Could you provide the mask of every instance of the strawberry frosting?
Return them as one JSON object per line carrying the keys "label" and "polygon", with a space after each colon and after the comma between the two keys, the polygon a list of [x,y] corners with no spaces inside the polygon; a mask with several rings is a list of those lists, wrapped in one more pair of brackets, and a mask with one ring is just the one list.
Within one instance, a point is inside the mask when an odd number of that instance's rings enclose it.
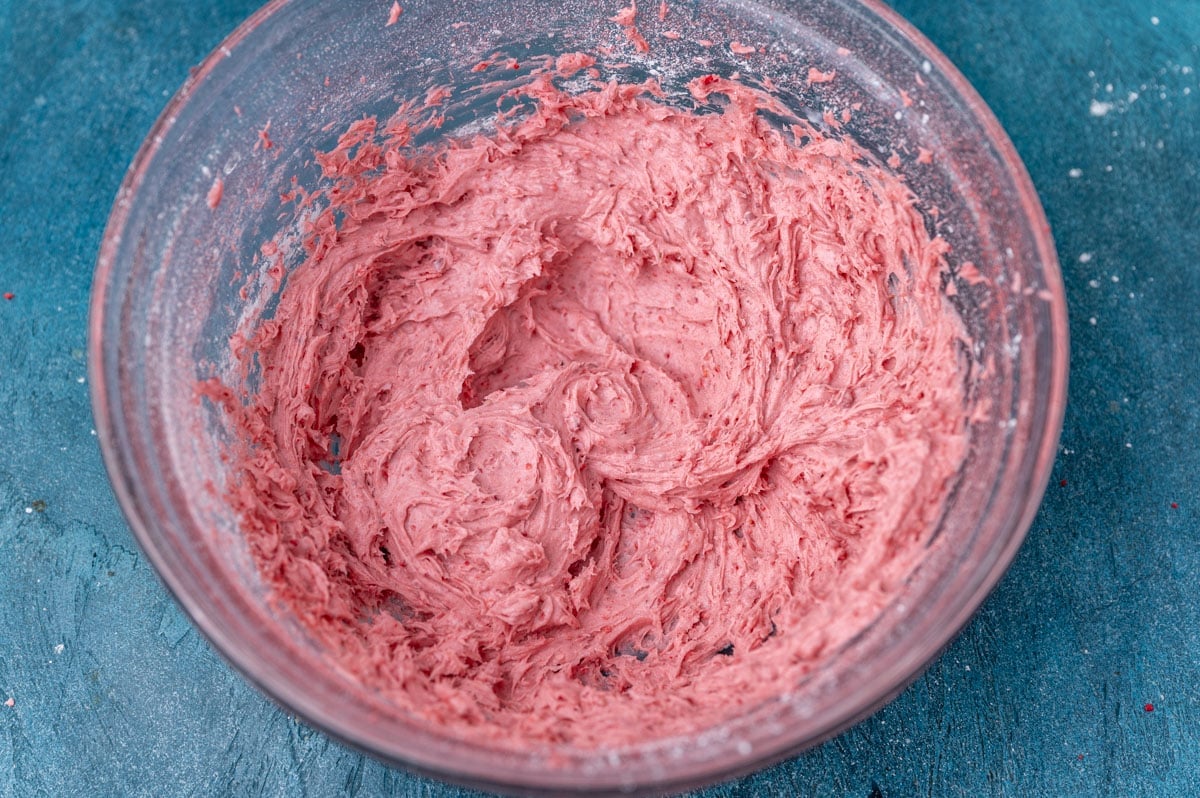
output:
{"label": "strawberry frosting", "polygon": [[964,330],[941,290],[947,245],[930,233],[905,182],[849,141],[830,137],[798,119],[787,129],[766,121],[767,96],[713,75],[690,84],[704,114],[661,99],[656,85],[601,84],[572,96],[542,75],[520,91],[537,109],[488,133],[419,149],[408,146],[403,125],[359,121],[320,162],[331,187],[308,236],[305,260],[288,275],[274,314],[236,342],[235,353],[259,374],[253,392],[219,388],[240,441],[231,451],[230,493],[264,580],[343,670],[443,733],[523,749],[544,745],[621,746],[707,728],[780,694],[863,629],[898,595],[920,560],[966,450],[963,370],[955,350]]}

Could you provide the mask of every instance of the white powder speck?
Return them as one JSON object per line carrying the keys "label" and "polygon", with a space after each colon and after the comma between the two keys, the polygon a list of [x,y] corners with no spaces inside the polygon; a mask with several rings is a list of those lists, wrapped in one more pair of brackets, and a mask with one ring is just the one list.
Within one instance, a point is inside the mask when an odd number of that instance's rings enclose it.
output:
{"label": "white powder speck", "polygon": [[899,121],[903,118],[903,112],[901,111],[896,111],[894,114],[894,118]]}
{"label": "white powder speck", "polygon": [[926,74],[930,74],[932,69],[932,65],[930,61],[924,60],[921,66],[922,71]]}
{"label": "white powder speck", "polygon": [[76,378],[76,382],[80,384],[84,384],[86,380],[85,377],[80,377]]}
{"label": "white powder speck", "polygon": [[1159,25],[1160,21],[1160,19],[1156,16],[1151,16],[1150,19],[1151,24],[1155,26]]}
{"label": "white powder speck", "polygon": [[26,514],[32,514],[34,511],[32,507],[25,507],[24,510]]}
{"label": "white powder speck", "polygon": [[1130,299],[1136,299],[1135,292],[1130,292],[1129,295],[1128,295]]}
{"label": "white powder speck", "polygon": [[1089,78],[1095,78],[1096,75],[1094,70],[1088,70],[1087,74]]}
{"label": "white powder speck", "polygon": [[1119,283],[1120,279],[1118,275],[1115,274],[1111,276],[1111,281],[1114,283]]}
{"label": "white powder speck", "polygon": [[1104,102],[1094,99],[1090,103],[1089,111],[1092,116],[1098,117],[1102,117],[1109,113],[1113,108],[1113,104],[1109,102]]}
{"label": "white powder speck", "polygon": [[1183,75],[1191,74],[1192,70],[1192,67],[1186,65],[1182,66],[1180,70]]}
{"label": "white powder speck", "polygon": [[56,645],[55,645],[53,650],[56,655],[59,655],[63,653],[65,649],[65,645],[61,643]]}
{"label": "white powder speck", "polygon": [[1130,449],[1132,448],[1132,443],[1130,442],[1126,442],[1125,444],[1125,448]]}
{"label": "white powder speck", "polygon": [[1105,85],[1105,91],[1108,93],[1112,93],[1114,89],[1114,88],[1113,84],[1109,83]]}
{"label": "white powder speck", "polygon": [[1088,282],[1089,287],[1094,289],[1099,288],[1100,284],[1099,280],[1093,279]]}
{"label": "white powder speck", "polygon": [[1133,91],[1128,94],[1128,102],[1132,103],[1136,101],[1139,97],[1138,92]]}
{"label": "white powder speck", "polygon": [[90,433],[92,436],[96,436],[97,434],[96,430],[91,428]]}
{"label": "white powder speck", "polygon": [[1089,320],[1089,324],[1093,326],[1097,326],[1097,318],[1095,317],[1090,317]]}
{"label": "white powder speck", "polygon": [[1071,178],[1076,179],[1081,177],[1083,173],[1082,169],[1078,168],[1073,168],[1068,171],[1068,176]]}
{"label": "white powder speck", "polygon": [[1184,87],[1182,91],[1183,95],[1188,96],[1186,95],[1190,95],[1191,91],[1191,87]]}
{"label": "white powder speck", "polygon": [[1087,263],[1091,261],[1093,257],[1092,253],[1084,252],[1079,255],[1078,259],[1080,263]]}
{"label": "white powder speck", "polygon": [[1113,166],[1111,165],[1105,165],[1104,169],[1106,173],[1107,172],[1112,172],[1113,170]]}

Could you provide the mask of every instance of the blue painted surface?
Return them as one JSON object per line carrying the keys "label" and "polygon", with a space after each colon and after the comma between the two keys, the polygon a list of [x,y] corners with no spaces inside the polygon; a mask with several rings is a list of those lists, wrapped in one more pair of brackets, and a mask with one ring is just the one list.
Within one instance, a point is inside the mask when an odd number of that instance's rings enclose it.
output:
{"label": "blue painted surface", "polygon": [[[980,91],[1010,133],[1043,198],[1063,262],[1072,316],[1073,368],[1063,444],[1048,497],[1012,570],[966,631],[912,688],[873,718],[804,756],[702,795],[997,796],[1190,795],[1200,783],[1200,492],[1197,488],[1200,376],[1193,350],[1200,327],[1200,113],[1200,7],[1193,2],[983,0],[967,5],[900,0],[895,6],[948,54]],[[364,759],[284,715],[236,676],[193,630],[156,581],[115,505],[92,434],[84,362],[86,302],[102,227],[121,175],[154,118],[192,66],[257,5],[258,0],[74,0],[0,0],[0,291],[16,295],[0,302],[0,796],[453,796],[465,793]],[[1114,104],[1103,117],[1091,113],[1093,100]]]}

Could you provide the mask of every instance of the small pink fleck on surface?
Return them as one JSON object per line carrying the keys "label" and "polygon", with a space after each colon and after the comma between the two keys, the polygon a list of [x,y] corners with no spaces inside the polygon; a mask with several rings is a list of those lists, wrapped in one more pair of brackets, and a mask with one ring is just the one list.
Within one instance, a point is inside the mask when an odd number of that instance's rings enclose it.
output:
{"label": "small pink fleck on surface", "polygon": [[4,299],[10,301],[15,299],[15,294],[11,292],[6,292],[2,295]]}
{"label": "small pink fleck on surface", "polygon": [[837,55],[844,57],[850,55],[852,51],[845,47],[838,47],[836,51]]}
{"label": "small pink fleck on surface", "polygon": [[274,144],[269,134],[271,123],[269,120],[264,127],[258,131],[258,146],[265,150],[272,148]]}
{"label": "small pink fleck on surface", "polygon": [[918,150],[917,164],[931,164],[933,161],[933,153],[929,150],[921,146]]}
{"label": "small pink fleck on surface", "polygon": [[755,53],[756,51],[753,46],[745,45],[740,42],[735,40],[730,43],[729,48],[733,53],[741,55],[746,55]]}
{"label": "small pink fleck on surface", "polygon": [[14,706],[15,704],[15,699],[11,697],[5,701],[5,706],[10,708]]}
{"label": "small pink fleck on surface", "polygon": [[[1176,502],[1171,502],[1170,507],[1172,508],[1171,509],[1175,510],[1179,509],[1179,504]],[[11,295],[6,295],[6,299],[9,296]]]}
{"label": "small pink fleck on surface", "polygon": [[677,40],[681,38],[681,34],[679,32],[672,30],[667,30],[662,33],[663,37],[674,40]]}
{"label": "small pink fleck on surface", "polygon": [[902,102],[905,107],[912,107],[913,101],[908,93],[904,90],[900,90],[899,92]]}
{"label": "small pink fleck on surface", "polygon": [[213,182],[207,194],[206,199],[207,206],[212,210],[216,209],[220,203],[223,196],[223,180],[218,176]]}
{"label": "small pink fleck on surface", "polygon": [[836,76],[836,70],[831,70],[827,72],[822,71],[814,67],[810,67],[807,74],[807,83],[813,84],[827,83],[833,81]]}
{"label": "small pink fleck on surface", "polygon": [[1152,703],[1146,703],[1143,708],[1145,712],[1149,713],[1154,711],[1155,707]]}
{"label": "small pink fleck on surface", "polygon": [[887,160],[887,164],[890,168],[895,169],[899,169],[901,165],[901,159],[897,153],[893,152]]}
{"label": "small pink fleck on surface", "polygon": [[669,9],[666,0],[661,0],[658,11],[658,17],[659,21],[664,21],[668,14]]}
{"label": "small pink fleck on surface", "polygon": [[475,65],[471,68],[471,72],[477,73],[484,71],[490,67],[491,63],[488,61],[480,61]]}
{"label": "small pink fleck on surface", "polygon": [[398,2],[393,2],[392,6],[391,6],[386,26],[391,26],[397,23],[402,13],[402,9]]}

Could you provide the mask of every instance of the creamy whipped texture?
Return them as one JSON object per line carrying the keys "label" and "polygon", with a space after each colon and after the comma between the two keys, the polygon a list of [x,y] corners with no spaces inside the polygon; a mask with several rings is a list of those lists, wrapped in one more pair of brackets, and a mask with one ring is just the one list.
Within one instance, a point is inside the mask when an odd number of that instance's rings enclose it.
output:
{"label": "creamy whipped texture", "polygon": [[[788,688],[878,616],[918,563],[966,451],[963,375],[955,348],[963,329],[941,290],[946,245],[930,234],[905,183],[853,145],[799,122],[785,131],[763,120],[767,97],[712,75],[690,84],[696,101],[716,101],[704,114],[665,105],[652,85],[602,84],[571,97],[543,75],[521,91],[538,109],[492,133],[423,149],[408,148],[406,126],[359,121],[319,161],[332,187],[308,237],[306,260],[288,275],[276,312],[234,346],[242,364],[261,368],[257,391],[245,396],[217,388],[241,438],[228,488],[265,581],[347,672],[448,734],[523,749],[552,743],[612,747],[696,731],[739,714]],[[559,61],[568,75],[593,63],[573,55]]]}

